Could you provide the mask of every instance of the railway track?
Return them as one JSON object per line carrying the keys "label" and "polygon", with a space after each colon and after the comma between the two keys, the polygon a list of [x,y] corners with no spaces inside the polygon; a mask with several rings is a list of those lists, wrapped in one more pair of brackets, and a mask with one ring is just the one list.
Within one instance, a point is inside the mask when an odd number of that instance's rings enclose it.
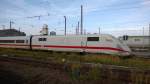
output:
{"label": "railway track", "polygon": [[[42,70],[45,70],[34,74],[32,78],[29,79],[31,80],[22,81],[24,82],[20,84],[54,84],[56,83],[65,84],[63,80],[59,80],[66,74],[63,73],[67,73],[64,70],[63,64],[56,63],[51,61],[45,61],[29,58],[14,57],[6,56],[0,56],[0,63],[2,62],[6,63],[5,62],[13,65],[14,63],[15,65],[15,66],[19,64],[19,66],[21,65],[25,66],[24,65],[28,66],[29,65],[31,67],[39,69],[36,67],[42,68]],[[24,73],[24,69],[23,68],[23,72],[21,70],[21,74],[22,73]],[[46,71],[48,70],[49,72]],[[38,71],[37,69],[36,71]],[[54,79],[51,79],[52,78]]]}
{"label": "railway track", "polygon": [[150,52],[139,52],[135,51],[137,52],[132,52],[134,56],[147,59],[150,59]]}
{"label": "railway track", "polygon": [[59,61],[59,63],[55,61],[48,59],[50,60],[39,60],[32,58],[19,57],[7,56],[9,55],[5,56],[1,55],[0,57],[0,61],[4,61],[13,62],[25,64],[31,64],[36,66],[37,65],[42,67],[46,67],[58,69],[64,69],[63,65],[64,66],[72,64],[79,64],[90,67],[96,66],[100,67],[104,66],[105,67],[109,67],[113,69],[121,69],[119,68],[124,69],[132,70],[131,69],[133,70],[134,69],[139,69],[135,67],[132,67],[121,66],[113,65],[104,64],[94,63],[82,62],[78,61],[68,61],[64,63],[62,62],[61,64]]}
{"label": "railway track", "polygon": [[[0,56],[0,61],[14,62],[16,63],[27,64],[32,64],[33,66],[37,66],[37,65],[41,67],[47,67],[52,68],[63,69],[60,67],[64,65],[63,64],[59,64],[54,62],[55,61],[49,61],[51,60],[47,61],[44,61],[31,58],[19,57],[5,56]],[[56,66],[56,64],[57,64],[57,65]]]}
{"label": "railway track", "polygon": [[[58,70],[65,73],[69,71],[67,70],[72,70],[68,68],[71,68],[71,64],[79,64],[79,63],[83,66],[80,68],[81,72],[79,73],[85,74],[94,67],[98,67],[102,68],[102,74],[101,72],[102,80],[105,80],[105,82],[100,84],[109,84],[111,83],[107,83],[108,79],[112,80],[113,81],[121,81],[125,83],[125,84],[127,83],[136,82],[134,81],[133,81],[126,76],[131,76],[132,78],[131,72],[135,72],[137,73],[136,75],[137,77],[139,73],[146,74],[141,77],[143,77],[147,76],[146,77],[148,78],[144,79],[143,78],[141,84],[149,84],[149,82],[147,82],[150,78],[150,70],[146,70],[144,71],[136,69],[138,68],[128,67],[121,66],[109,65],[100,64],[90,63],[85,63],[75,62],[59,63],[52,61],[53,60],[44,61],[31,58],[14,57],[6,56],[0,56],[0,61],[8,62],[13,63],[21,64],[26,65],[31,65],[33,66],[46,68],[53,69],[54,71]],[[40,76],[40,74],[39,74],[35,76],[35,81],[34,79],[30,82],[26,84],[49,84],[50,78],[47,77],[49,76]],[[115,80],[113,76],[116,74],[118,74],[118,78],[116,79]],[[135,76],[135,80],[137,80],[136,78]],[[122,82],[118,82],[118,84],[120,83]],[[55,81],[57,81],[56,79]],[[116,82],[115,84],[117,84]],[[145,81],[146,80],[146,83]]]}

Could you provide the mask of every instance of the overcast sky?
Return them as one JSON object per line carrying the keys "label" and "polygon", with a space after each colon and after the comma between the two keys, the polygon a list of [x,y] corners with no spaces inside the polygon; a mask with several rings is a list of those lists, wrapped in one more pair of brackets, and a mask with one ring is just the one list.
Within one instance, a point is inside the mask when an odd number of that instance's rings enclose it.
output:
{"label": "overcast sky", "polygon": [[[6,25],[6,28],[10,27],[9,26],[9,22],[11,19],[14,23],[12,26],[17,29],[21,28],[21,31],[25,31],[28,35],[33,34],[38,34],[41,29],[43,24],[48,24],[50,32],[51,31],[56,31],[58,35],[59,34],[63,34],[64,26],[64,19],[63,15],[67,17],[67,33],[71,34],[75,33],[75,29],[78,21],[80,21],[80,8],[81,4],[83,5],[84,17],[83,25],[85,30],[86,28],[86,32],[93,33],[98,33],[98,29],[100,26],[101,30],[101,33],[106,33],[111,34],[115,36],[119,36],[124,34],[135,35],[142,35],[142,31],[144,26],[145,34],[145,35],[148,34],[148,25],[150,22],[150,0],[0,0],[0,29],[2,29],[2,25]],[[28,17],[39,16],[41,15],[42,16],[40,19],[36,17],[34,18],[30,18]]]}

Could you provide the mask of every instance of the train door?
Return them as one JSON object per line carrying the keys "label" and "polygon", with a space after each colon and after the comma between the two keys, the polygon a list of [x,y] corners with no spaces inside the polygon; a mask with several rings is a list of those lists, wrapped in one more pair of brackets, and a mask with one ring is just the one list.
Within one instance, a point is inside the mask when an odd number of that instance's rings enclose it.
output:
{"label": "train door", "polygon": [[83,52],[85,52],[86,51],[87,41],[81,41],[81,47]]}
{"label": "train door", "polygon": [[27,44],[29,44],[29,49],[32,50],[32,40],[33,36],[32,35],[28,37]]}
{"label": "train door", "polygon": [[87,42],[87,41],[86,37],[83,37],[79,40],[81,40],[81,52],[86,52]]}

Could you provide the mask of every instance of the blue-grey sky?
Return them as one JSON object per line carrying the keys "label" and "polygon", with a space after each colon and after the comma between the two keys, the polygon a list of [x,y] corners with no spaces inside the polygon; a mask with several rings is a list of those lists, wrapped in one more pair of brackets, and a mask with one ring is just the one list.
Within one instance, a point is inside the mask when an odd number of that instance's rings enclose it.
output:
{"label": "blue-grey sky", "polygon": [[[33,34],[38,34],[41,29],[43,24],[48,24],[50,32],[56,30],[58,34],[63,34],[64,26],[64,19],[63,15],[67,17],[67,33],[71,34],[75,34],[75,29],[78,21],[80,21],[80,8],[81,4],[83,5],[84,19],[83,21],[84,29],[86,29],[86,32],[93,33],[98,33],[98,29],[100,26],[101,30],[101,33],[106,33],[111,34],[115,36],[119,36],[124,34],[135,35],[140,35],[142,34],[143,26],[145,31],[145,35],[148,34],[148,25],[150,22],[150,0],[0,0],[0,29],[2,29],[2,25],[6,25],[6,28],[10,27],[9,26],[9,22],[11,19],[14,23],[12,26],[17,29],[22,28],[20,29],[28,34],[28,35]],[[39,16],[39,15],[43,16],[40,19],[36,18],[29,18],[27,17]]]}

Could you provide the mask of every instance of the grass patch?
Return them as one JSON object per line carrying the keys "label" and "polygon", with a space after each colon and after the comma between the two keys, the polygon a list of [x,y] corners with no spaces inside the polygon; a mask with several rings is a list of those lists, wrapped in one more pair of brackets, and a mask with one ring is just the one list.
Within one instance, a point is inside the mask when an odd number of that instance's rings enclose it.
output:
{"label": "grass patch", "polygon": [[74,53],[62,52],[46,51],[34,50],[32,51],[28,50],[14,49],[4,48],[0,48],[0,55],[18,56],[21,57],[28,57],[37,59],[46,60],[50,59],[55,61],[62,62],[62,59],[66,61],[84,62],[93,63],[98,63],[112,65],[116,65],[129,67],[133,67],[141,69],[150,69],[150,59],[138,58],[135,57],[127,59],[123,59],[119,58],[119,56],[100,54],[91,54],[81,55],[78,53]]}

